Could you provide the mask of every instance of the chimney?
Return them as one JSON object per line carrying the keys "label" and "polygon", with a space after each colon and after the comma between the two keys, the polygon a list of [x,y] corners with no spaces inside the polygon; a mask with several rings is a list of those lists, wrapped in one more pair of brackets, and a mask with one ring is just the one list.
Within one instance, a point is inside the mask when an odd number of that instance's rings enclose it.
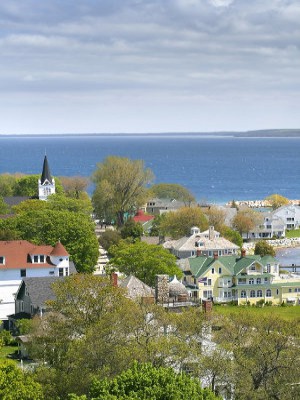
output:
{"label": "chimney", "polygon": [[218,252],[214,252],[214,258],[215,260],[218,259]]}
{"label": "chimney", "polygon": [[214,226],[209,226],[209,240],[213,240],[215,239],[215,235]]}
{"label": "chimney", "polygon": [[243,249],[241,251],[241,257],[245,257],[246,255],[246,251],[247,250]]}
{"label": "chimney", "polygon": [[165,274],[163,275],[156,275],[155,293],[155,297],[156,303],[158,303],[163,304],[168,302],[169,300],[169,276]]}
{"label": "chimney", "polygon": [[118,287],[118,276],[116,272],[112,272],[111,277],[111,283],[113,287]]}

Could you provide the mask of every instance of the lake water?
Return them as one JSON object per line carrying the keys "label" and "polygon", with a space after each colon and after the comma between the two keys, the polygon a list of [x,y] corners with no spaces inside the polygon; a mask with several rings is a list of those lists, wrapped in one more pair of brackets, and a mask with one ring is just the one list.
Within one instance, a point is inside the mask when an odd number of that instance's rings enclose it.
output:
{"label": "lake water", "polygon": [[35,174],[40,173],[45,152],[47,153],[51,171],[54,176],[70,176],[75,175],[90,176],[96,168],[96,164],[109,155],[115,155],[144,160],[145,166],[151,169],[155,175],[155,183],[178,183],[185,186],[194,194],[198,201],[205,200],[216,203],[224,203],[233,199],[237,200],[250,199],[262,199],[273,193],[279,193],[291,199],[300,199],[300,181],[299,177],[300,167],[300,138],[249,138],[217,137],[213,138],[189,136],[123,136],[83,136],[23,137],[0,137],[0,172]]}

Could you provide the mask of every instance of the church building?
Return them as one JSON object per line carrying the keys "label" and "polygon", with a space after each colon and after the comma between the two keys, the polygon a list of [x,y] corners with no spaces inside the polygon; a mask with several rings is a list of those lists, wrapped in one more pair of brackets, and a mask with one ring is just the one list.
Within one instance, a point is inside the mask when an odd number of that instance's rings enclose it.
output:
{"label": "church building", "polygon": [[47,200],[48,196],[55,193],[55,181],[53,177],[51,175],[49,166],[48,162],[47,157],[45,154],[44,160],[42,173],[41,177],[38,182],[39,199],[42,200]]}

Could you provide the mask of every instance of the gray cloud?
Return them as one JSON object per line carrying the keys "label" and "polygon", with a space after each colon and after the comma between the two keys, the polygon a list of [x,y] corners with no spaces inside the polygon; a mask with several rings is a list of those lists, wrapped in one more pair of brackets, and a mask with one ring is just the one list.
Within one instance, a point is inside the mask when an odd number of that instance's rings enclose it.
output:
{"label": "gray cloud", "polygon": [[[191,0],[79,0],[75,2],[70,0],[25,0],[13,1],[0,3],[0,21],[2,28],[0,36],[0,114],[3,130],[11,132],[112,131],[164,131],[191,130],[195,131],[253,129],[273,127],[300,127],[300,117],[293,111],[299,102],[299,85],[300,6],[297,0]],[[52,114],[59,116],[56,123]],[[111,118],[117,112],[119,119]],[[214,117],[217,108],[219,119]]]}

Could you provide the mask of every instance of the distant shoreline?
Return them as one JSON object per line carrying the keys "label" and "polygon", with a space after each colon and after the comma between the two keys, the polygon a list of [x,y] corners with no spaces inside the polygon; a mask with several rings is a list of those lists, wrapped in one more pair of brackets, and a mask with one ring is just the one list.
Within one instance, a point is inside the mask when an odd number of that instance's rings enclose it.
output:
{"label": "distant shoreline", "polygon": [[153,133],[149,132],[145,133],[106,133],[70,133],[36,134],[0,134],[0,138],[27,137],[85,137],[89,136],[94,137],[112,137],[116,136],[131,137],[140,137],[142,136],[147,137],[151,136],[158,137],[183,137],[188,136],[195,137],[216,138],[220,137],[237,138],[300,138],[300,129],[270,129],[268,130],[240,131],[235,131],[231,132],[227,131],[209,132],[167,132]]}

